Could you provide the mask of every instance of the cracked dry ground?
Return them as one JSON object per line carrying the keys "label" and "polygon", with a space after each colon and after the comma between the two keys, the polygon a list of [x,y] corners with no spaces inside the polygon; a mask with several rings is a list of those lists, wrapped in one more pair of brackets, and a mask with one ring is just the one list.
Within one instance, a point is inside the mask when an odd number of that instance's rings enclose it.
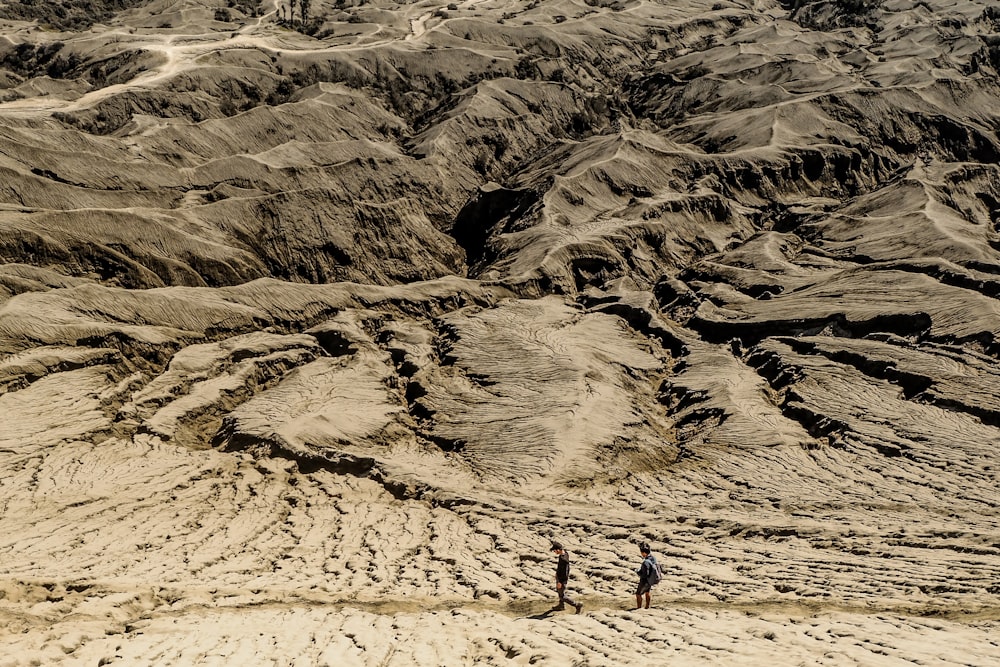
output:
{"label": "cracked dry ground", "polygon": [[[49,341],[4,359],[0,549],[5,557],[0,608],[6,664],[564,664],[627,664],[639,649],[648,661],[726,664],[989,664],[1000,657],[995,633],[998,532],[994,468],[983,464],[993,428],[969,413],[907,398],[906,383],[877,377],[879,355],[896,354],[895,373],[926,371],[935,363],[962,370],[946,350],[820,335],[764,341],[740,358],[728,347],[666,336],[684,331],[647,309],[648,323],[638,330],[605,308],[571,308],[565,299],[519,300],[466,280],[393,288],[259,284],[219,291],[132,293],[101,288],[104,300],[53,299],[51,292],[36,293],[32,304],[63,324],[35,332]],[[582,616],[552,612],[550,537],[572,545],[575,593],[586,607]],[[650,611],[630,611],[638,539],[651,540],[666,569]],[[303,332],[282,331],[281,317],[309,301],[318,312]],[[970,362],[961,377],[937,372],[934,393],[974,389]],[[808,434],[829,421],[838,414],[840,431],[824,440]],[[995,371],[984,357],[978,376],[988,394]],[[264,330],[240,334],[239,312]],[[121,307],[149,325],[122,326]],[[713,354],[740,366],[721,374]],[[215,299],[212,313],[196,307],[202,297]],[[629,320],[642,321],[633,293]],[[213,334],[191,336],[194,323]]]}

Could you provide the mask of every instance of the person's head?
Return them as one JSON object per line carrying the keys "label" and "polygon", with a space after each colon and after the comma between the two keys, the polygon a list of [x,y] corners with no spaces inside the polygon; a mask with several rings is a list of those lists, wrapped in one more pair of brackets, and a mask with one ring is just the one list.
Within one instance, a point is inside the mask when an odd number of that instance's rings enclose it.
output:
{"label": "person's head", "polygon": [[563,548],[562,544],[556,541],[552,541],[551,544],[550,550],[558,554],[562,552]]}
{"label": "person's head", "polygon": [[639,543],[639,548],[640,552],[644,557],[650,555],[651,551],[649,544],[645,542]]}

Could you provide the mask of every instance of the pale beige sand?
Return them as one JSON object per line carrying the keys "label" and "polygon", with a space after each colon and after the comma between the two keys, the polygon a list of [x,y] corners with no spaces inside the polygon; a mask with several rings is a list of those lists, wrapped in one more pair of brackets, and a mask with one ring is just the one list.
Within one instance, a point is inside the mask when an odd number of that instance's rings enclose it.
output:
{"label": "pale beige sand", "polygon": [[[507,431],[449,456],[415,443],[401,420],[388,438],[385,424],[406,405],[380,379],[387,373],[369,336],[346,311],[314,332],[337,332],[354,352],[321,358],[313,335],[250,334],[184,347],[157,377],[145,382],[121,373],[116,354],[55,346],[13,356],[3,365],[9,381],[28,372],[44,376],[1,396],[3,481],[0,485],[5,664],[364,664],[459,664],[511,660],[537,664],[628,664],[640,653],[654,663],[715,664],[897,664],[902,661],[986,665],[997,659],[995,585],[999,569],[993,473],[980,468],[992,430],[952,415],[900,415],[917,407],[887,397],[870,378],[825,375],[822,364],[782,352],[810,382],[847,384],[802,397],[806,410],[859,415],[846,447],[803,449],[788,418],[768,413],[758,377],[725,372],[726,390],[707,389],[732,418],[706,434],[707,458],[672,465],[669,472],[637,472],[650,458],[647,420],[603,432],[546,415],[540,407],[605,400],[624,391],[611,374],[578,395],[564,379],[577,377],[613,343],[622,365],[632,333],[614,328],[584,337],[592,346],[542,367],[522,342],[522,355],[482,356],[498,333],[567,350],[583,326],[609,326],[610,315],[583,315],[568,329],[559,299],[476,308],[446,325],[462,331],[448,353],[493,391],[465,409],[447,406],[456,398],[421,399],[449,415],[449,429],[490,425],[489,409],[502,414]],[[650,539],[666,567],[650,612],[629,612],[638,539]],[[585,604],[585,614],[551,613],[553,557],[546,551],[553,536],[565,542],[574,556],[573,590]],[[175,331],[203,291],[189,290],[177,301],[135,293],[135,313],[158,301],[162,332]],[[248,453],[203,449],[221,410],[233,421],[226,437],[249,439]],[[606,475],[617,483],[594,482],[586,461],[602,461],[622,432],[636,436]],[[545,465],[523,443],[538,427],[561,442]],[[904,441],[923,444],[904,458],[886,459],[869,443]],[[304,455],[326,456],[330,470],[299,471],[295,462],[265,454]],[[315,297],[348,304],[352,287],[309,288]],[[258,304],[271,289],[276,307],[302,288],[258,285]],[[232,410],[232,385],[251,387],[273,384]],[[713,379],[688,372],[679,375],[674,386],[711,387]],[[631,374],[650,367],[650,353],[635,349]],[[764,427],[791,440],[748,440]],[[421,337],[411,329],[407,350],[419,359]],[[385,293],[382,309],[407,294],[401,289]],[[430,285],[411,288],[411,296],[447,289]],[[11,301],[44,303],[42,294]],[[839,408],[809,402],[847,401]],[[483,328],[484,318],[507,319]]]}

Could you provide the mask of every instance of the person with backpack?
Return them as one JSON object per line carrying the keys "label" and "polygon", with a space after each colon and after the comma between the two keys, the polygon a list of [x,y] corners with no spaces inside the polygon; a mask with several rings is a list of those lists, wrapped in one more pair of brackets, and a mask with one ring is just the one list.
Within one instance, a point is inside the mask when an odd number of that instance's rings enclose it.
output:
{"label": "person with backpack", "polygon": [[636,599],[636,609],[642,608],[642,598],[645,597],[645,608],[648,609],[650,605],[651,593],[651,588],[658,583],[662,578],[662,572],[656,558],[652,555],[650,547],[647,543],[643,542],[638,546],[643,559],[641,566],[636,571],[639,576],[639,582],[635,593]]}
{"label": "person with backpack", "polygon": [[567,603],[575,608],[577,615],[581,612],[583,604],[575,602],[566,594],[566,588],[569,576],[569,554],[566,552],[561,543],[554,541],[551,544],[551,549],[558,557],[556,569],[556,587],[559,601],[554,610],[562,611]]}

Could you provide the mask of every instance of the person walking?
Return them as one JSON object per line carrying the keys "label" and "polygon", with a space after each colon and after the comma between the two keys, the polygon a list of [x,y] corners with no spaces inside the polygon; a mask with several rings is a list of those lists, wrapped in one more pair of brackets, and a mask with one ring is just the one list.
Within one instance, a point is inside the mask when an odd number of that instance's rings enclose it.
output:
{"label": "person walking", "polygon": [[566,588],[568,583],[570,566],[570,558],[568,553],[559,542],[553,541],[551,544],[551,549],[558,557],[556,569],[556,588],[559,601],[555,609],[559,611],[565,610],[565,603],[575,607],[577,615],[582,611],[582,603],[574,602],[566,593]]}
{"label": "person walking", "polygon": [[652,586],[659,582],[661,576],[659,567],[654,556],[651,554],[651,550],[648,543],[643,542],[638,546],[643,559],[642,564],[636,571],[639,577],[638,585],[635,592],[636,602],[635,610],[642,608],[643,596],[645,603],[645,608],[648,609],[650,605],[651,593]]}

